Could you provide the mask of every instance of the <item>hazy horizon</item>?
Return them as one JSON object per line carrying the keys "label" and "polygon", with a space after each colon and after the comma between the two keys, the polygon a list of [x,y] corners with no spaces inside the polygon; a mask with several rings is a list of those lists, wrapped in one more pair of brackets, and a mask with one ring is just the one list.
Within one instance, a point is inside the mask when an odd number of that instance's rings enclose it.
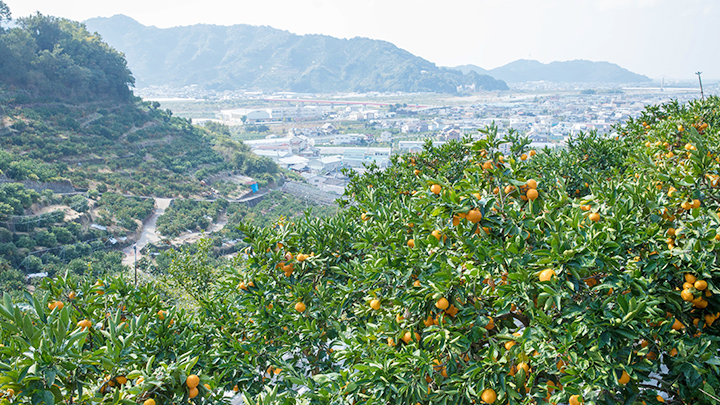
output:
{"label": "hazy horizon", "polygon": [[109,3],[80,0],[61,2],[50,0],[5,0],[16,19],[36,12],[81,21],[93,18],[123,14],[145,25],[162,28],[199,24],[231,25],[236,24],[265,25],[299,34],[319,34],[342,38],[363,37],[388,41],[439,66],[476,65],[486,69],[498,67],[519,59],[532,59],[545,63],[580,59],[611,62],[629,70],[656,79],[696,80],[695,71],[703,71],[704,80],[720,80],[720,55],[710,51],[713,39],[720,35],[720,26],[713,24],[712,15],[720,15],[720,4],[709,0],[545,0],[541,3],[530,0],[451,0],[441,7],[429,0],[408,1],[404,0],[384,1],[370,0],[360,7],[355,3],[324,0],[269,0],[260,4],[225,4],[218,0],[206,0],[200,9],[196,3],[188,0],[127,1],[123,3]]}

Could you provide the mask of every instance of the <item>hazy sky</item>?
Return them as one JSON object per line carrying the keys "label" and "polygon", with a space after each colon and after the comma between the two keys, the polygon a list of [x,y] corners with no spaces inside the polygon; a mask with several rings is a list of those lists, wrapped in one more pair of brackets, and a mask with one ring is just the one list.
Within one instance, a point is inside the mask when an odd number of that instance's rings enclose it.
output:
{"label": "hazy sky", "polygon": [[361,0],[202,0],[4,0],[10,7],[14,17],[25,16],[35,12],[78,20],[123,13],[146,25],[165,27],[203,23],[225,25],[238,24],[267,25],[299,34],[315,33],[347,38],[359,36],[385,40],[441,66],[473,64],[486,68],[493,68],[521,58],[545,61],[580,59],[611,61],[633,71],[655,78],[695,79],[694,71],[703,71],[704,79],[720,79],[720,54],[717,43],[720,38],[720,0]]}

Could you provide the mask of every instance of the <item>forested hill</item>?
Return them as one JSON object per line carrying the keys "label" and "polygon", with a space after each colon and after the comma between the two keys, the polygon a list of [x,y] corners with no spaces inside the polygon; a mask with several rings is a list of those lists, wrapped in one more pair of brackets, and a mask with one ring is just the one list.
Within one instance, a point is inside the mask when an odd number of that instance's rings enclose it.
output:
{"label": "forested hill", "polygon": [[0,148],[0,170],[13,181],[69,179],[76,188],[100,187],[125,193],[160,196],[194,195],[201,192],[201,178],[223,170],[235,170],[270,181],[278,169],[272,161],[252,155],[244,145],[233,142],[221,128],[213,132],[192,126],[188,120],[172,116],[172,112],[159,109],[159,104],[144,102],[133,96],[130,86],[133,80],[123,55],[102,41],[98,35],[89,33],[81,23],[38,14],[31,17],[18,19],[16,28],[0,31]]}
{"label": "forested hill", "polygon": [[57,98],[69,101],[109,100],[118,101],[127,101],[133,96],[128,86],[133,84],[134,80],[122,55],[101,40],[99,35],[89,33],[82,24],[64,19],[38,15],[17,20],[19,28],[12,29],[0,32],[0,89],[6,91],[17,91],[11,95],[26,99],[30,98],[47,100]]}
{"label": "forested hill", "polygon": [[99,32],[108,43],[125,53],[140,87],[151,85],[185,86],[194,84],[209,89],[226,90],[249,89],[308,92],[391,91],[456,93],[459,85],[468,89],[501,90],[507,89],[506,83],[486,75],[466,74],[453,70],[439,67],[388,42],[363,38],[341,39],[320,35],[298,35],[265,26],[235,25],[231,26],[197,25],[164,29],[145,26],[126,16],[118,15],[108,18],[96,18],[85,21],[90,30]]}

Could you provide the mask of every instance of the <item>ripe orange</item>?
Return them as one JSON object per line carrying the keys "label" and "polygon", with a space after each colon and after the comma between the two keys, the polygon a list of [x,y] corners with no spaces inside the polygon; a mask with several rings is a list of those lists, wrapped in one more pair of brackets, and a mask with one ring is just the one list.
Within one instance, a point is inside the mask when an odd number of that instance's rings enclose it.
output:
{"label": "ripe orange", "polygon": [[119,385],[125,385],[123,384],[127,383],[127,378],[124,376],[117,376],[115,379]]}
{"label": "ripe orange", "polygon": [[485,329],[490,330],[494,328],[495,326],[494,321],[492,317],[488,317],[489,321],[487,325],[485,325]]}
{"label": "ripe orange", "polygon": [[676,318],[672,326],[672,329],[677,331],[678,330],[683,329],[686,327],[677,319]]}
{"label": "ripe orange", "polygon": [[415,244],[414,239],[409,239],[407,242],[407,246],[410,248],[414,248],[415,246]]}
{"label": "ripe orange", "polygon": [[432,193],[436,194],[434,195],[439,195],[441,191],[442,187],[438,184],[433,184],[430,189]]}
{"label": "ripe orange", "polygon": [[441,232],[438,230],[433,230],[431,233],[432,237],[433,236],[438,240],[440,240],[442,236]]}
{"label": "ripe orange", "polygon": [[197,388],[191,388],[188,392],[188,394],[189,398],[193,398],[197,396],[199,392]]}
{"label": "ripe orange", "polygon": [[600,219],[600,214],[596,212],[589,214],[589,219],[594,222],[598,222]]}
{"label": "ripe orange", "polygon": [[535,189],[537,188],[537,184],[536,180],[532,179],[528,179],[530,180],[527,180],[526,185],[531,189]]}
{"label": "ripe orange", "polygon": [[692,202],[692,208],[699,208],[701,205],[701,203],[699,199],[694,199]]}
{"label": "ripe orange", "polygon": [[536,155],[536,151],[534,150],[530,150],[529,152],[529,156],[532,157],[534,157]]}
{"label": "ripe orange", "polygon": [[496,392],[492,389],[486,389],[482,392],[481,397],[482,401],[488,404],[491,404],[495,402],[497,398],[497,396]]}
{"label": "ripe orange", "polygon": [[517,365],[518,372],[521,368],[522,369],[525,371],[526,375],[529,375],[530,371],[530,368],[528,364],[524,362],[522,362]]}
{"label": "ripe orange", "polygon": [[447,299],[443,297],[442,296],[435,304],[436,308],[443,310],[447,309],[449,307],[449,303]]}
{"label": "ripe orange", "polygon": [[295,310],[301,313],[305,311],[306,310],[306,306],[303,302],[299,302],[294,306]]}
{"label": "ripe orange", "polygon": [[685,281],[689,283],[696,283],[694,282],[698,279],[695,276],[689,273],[686,273],[684,276]]}
{"label": "ripe orange", "polygon": [[417,177],[421,172],[419,171],[421,170],[416,169],[415,168],[414,173]]}
{"label": "ripe orange", "polygon": [[581,399],[580,395],[572,395],[569,400],[569,405],[578,405],[582,404],[582,397]]}
{"label": "ripe orange", "polygon": [[691,301],[694,299],[694,295],[690,291],[689,289],[684,289],[681,293],[681,298],[685,301]]}
{"label": "ripe orange", "polygon": [[88,319],[83,319],[77,323],[77,327],[81,328],[81,329],[85,330],[91,327],[92,325],[91,321],[87,320]]}
{"label": "ripe orange", "polygon": [[361,215],[361,219],[362,221],[366,221],[370,219],[370,217],[366,214],[368,213],[362,213]]}
{"label": "ripe orange", "polygon": [[708,286],[707,282],[703,280],[696,280],[694,284],[694,288],[701,291],[705,290]]}
{"label": "ripe orange", "polygon": [[556,276],[556,273],[551,269],[546,269],[542,271],[541,271],[539,275],[539,280],[542,282],[549,281],[554,277]]}
{"label": "ripe orange", "polygon": [[448,376],[446,366],[444,366],[440,360],[436,359],[433,362],[435,363],[435,367],[434,365],[433,367],[435,371],[439,371],[443,377],[447,377]]}
{"label": "ripe orange", "polygon": [[73,291],[71,291],[68,296],[68,299],[73,300],[76,298],[76,293]]}
{"label": "ripe orange", "polygon": [[623,369],[621,377],[618,380],[619,383],[624,385],[628,383],[630,381],[630,377],[628,373],[624,370]]}
{"label": "ripe orange", "polygon": [[488,160],[489,161],[484,162],[482,168],[485,170],[491,170],[493,168],[493,164],[492,161]]}
{"label": "ripe orange", "polygon": [[189,388],[194,388],[198,386],[200,380],[198,376],[194,374],[192,374],[187,377],[186,384],[188,387]]}
{"label": "ripe orange", "polygon": [[517,344],[515,341],[510,340],[505,343],[504,346],[506,350],[510,350],[513,346]]}
{"label": "ripe orange", "polygon": [[372,299],[370,303],[370,307],[374,310],[379,310],[381,306],[381,302],[379,300],[375,299]]}
{"label": "ripe orange", "polygon": [[148,399],[143,402],[143,405],[156,405],[156,403],[154,399]]}
{"label": "ripe orange", "polygon": [[54,301],[50,303],[48,303],[48,307],[51,311],[55,309],[62,310],[64,307],[64,303],[60,301]]}
{"label": "ripe orange", "polygon": [[704,317],[705,322],[708,327],[712,325],[717,318],[717,317],[711,314],[706,314]]}
{"label": "ripe orange", "polygon": [[[403,335],[402,340],[407,344],[409,344],[412,340],[412,336],[411,332],[408,331]],[[416,332],[414,333],[415,337],[415,340],[418,341],[420,340],[420,335]]]}
{"label": "ripe orange", "polygon": [[533,201],[538,198],[539,193],[538,192],[536,189],[532,189],[532,188],[528,190],[526,195],[528,200]]}
{"label": "ripe orange", "polygon": [[521,156],[521,160],[523,161],[527,160],[528,157],[526,153],[525,155],[524,152]]}
{"label": "ripe orange", "polygon": [[475,223],[479,222],[482,218],[482,213],[477,209],[472,209],[467,213],[466,218],[469,222]]}
{"label": "ripe orange", "polygon": [[420,287],[421,285],[419,280],[415,280],[415,282],[413,284],[414,287]]}
{"label": "ripe orange", "polygon": [[160,320],[164,320],[165,319],[166,311],[162,310],[159,310],[157,313],[157,315]]}

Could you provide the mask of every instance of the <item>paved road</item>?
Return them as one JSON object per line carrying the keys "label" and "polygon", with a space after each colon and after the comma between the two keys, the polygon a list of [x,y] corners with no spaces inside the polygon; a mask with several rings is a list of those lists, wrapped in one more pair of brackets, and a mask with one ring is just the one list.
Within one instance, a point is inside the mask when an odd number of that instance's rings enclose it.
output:
{"label": "paved road", "polygon": [[[142,257],[138,252],[149,243],[156,243],[160,241],[160,237],[156,234],[156,224],[157,220],[165,211],[169,206],[172,200],[171,198],[157,198],[155,199],[157,207],[154,213],[144,226],[140,237],[136,244],[138,253],[138,259]],[[135,258],[133,246],[131,245],[122,250],[125,256],[121,264],[132,266]]]}

